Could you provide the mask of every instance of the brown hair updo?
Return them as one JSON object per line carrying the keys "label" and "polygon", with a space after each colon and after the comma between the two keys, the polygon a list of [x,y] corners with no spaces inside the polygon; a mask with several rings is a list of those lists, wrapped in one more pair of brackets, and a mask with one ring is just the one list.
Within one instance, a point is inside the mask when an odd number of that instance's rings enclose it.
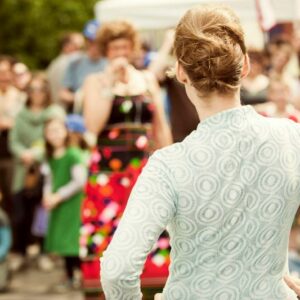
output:
{"label": "brown hair updo", "polygon": [[119,39],[125,39],[129,40],[132,44],[133,50],[135,51],[139,50],[140,46],[139,36],[137,31],[133,24],[129,22],[124,20],[125,21],[119,20],[121,21],[110,21],[103,24],[97,34],[97,42],[101,51],[102,55],[106,56],[107,54],[108,44],[113,41]]}
{"label": "brown hair updo", "polygon": [[223,6],[208,5],[206,6],[200,6],[190,9],[182,18],[177,26],[175,36],[174,49],[177,59],[187,74],[192,84],[202,97],[215,92],[222,94],[232,94],[239,88],[246,49],[244,39],[244,33],[238,17],[230,8]]}

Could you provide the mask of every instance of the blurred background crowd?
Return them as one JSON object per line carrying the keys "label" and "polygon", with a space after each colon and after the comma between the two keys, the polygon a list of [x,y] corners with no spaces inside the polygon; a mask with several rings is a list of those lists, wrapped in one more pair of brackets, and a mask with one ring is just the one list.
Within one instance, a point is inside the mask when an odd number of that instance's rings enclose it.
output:
{"label": "blurred background crowd", "polygon": [[[159,39],[141,38],[136,27],[129,21],[104,21],[93,19],[92,8],[97,1],[52,1],[27,2],[3,1],[0,5],[0,17],[9,20],[0,30],[0,257],[0,291],[9,291],[9,283],[14,274],[34,267],[43,272],[49,272],[58,267],[64,266],[65,276],[51,288],[53,292],[64,293],[73,289],[100,290],[98,277],[99,272],[98,259],[109,242],[125,207],[128,195],[148,157],[153,150],[182,140],[195,129],[200,121],[182,86],[171,76],[166,73],[175,65],[172,50],[174,31],[169,27]],[[259,47],[249,39],[249,55],[251,63],[251,73],[242,81],[241,100],[243,105],[253,105],[257,111],[266,117],[284,117],[300,123],[300,31],[295,21],[278,23],[269,19],[269,26],[263,28],[262,11],[258,11],[261,18],[257,22],[263,29],[263,45]],[[145,280],[167,275],[169,246],[167,234],[163,233],[153,251],[146,268]],[[300,222],[297,214],[291,235],[290,250],[290,267],[292,272],[300,273]],[[47,22],[48,14],[55,14],[56,8],[64,12],[64,16]],[[24,12],[24,18],[15,20],[17,10]],[[36,29],[44,34],[37,39],[32,39]],[[54,33],[49,30],[51,26],[59,29]],[[33,26],[41,26],[41,31]]]}

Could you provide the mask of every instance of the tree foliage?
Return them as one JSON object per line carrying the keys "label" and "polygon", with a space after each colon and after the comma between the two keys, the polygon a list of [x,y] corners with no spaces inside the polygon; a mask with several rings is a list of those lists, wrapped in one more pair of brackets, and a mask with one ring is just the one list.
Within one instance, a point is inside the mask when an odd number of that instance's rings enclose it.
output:
{"label": "tree foliage", "polygon": [[46,67],[52,58],[56,56],[58,52],[58,40],[64,32],[71,31],[81,31],[86,21],[95,17],[93,9],[95,4],[99,0],[0,0],[0,18],[1,22],[0,37],[0,53],[11,55],[22,61],[34,69],[41,69]]}

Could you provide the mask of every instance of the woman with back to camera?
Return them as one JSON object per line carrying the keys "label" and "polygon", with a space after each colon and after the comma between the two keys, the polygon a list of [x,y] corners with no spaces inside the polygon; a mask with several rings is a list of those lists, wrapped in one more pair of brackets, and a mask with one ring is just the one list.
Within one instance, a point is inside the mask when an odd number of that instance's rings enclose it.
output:
{"label": "woman with back to camera", "polygon": [[141,299],[139,276],[146,257],[157,237],[168,226],[172,248],[170,273],[161,297],[165,300],[224,300],[268,299],[277,300],[297,299],[295,293],[289,289],[283,279],[288,270],[286,263],[289,233],[299,203],[300,189],[300,159],[298,154],[300,149],[300,126],[290,120],[266,118],[256,113],[251,106],[240,106],[240,80],[249,72],[249,62],[244,41],[244,36],[238,17],[231,9],[221,6],[202,6],[190,9],[180,21],[176,29],[174,48],[177,60],[176,71],[178,80],[184,84],[189,98],[195,106],[202,122],[184,141],[158,151],[149,160],[133,189],[123,216],[111,242],[101,261],[101,281],[107,299]]}
{"label": "woman with back to camera", "polygon": [[97,136],[97,151],[93,152],[89,180],[87,186],[87,196],[84,202],[82,213],[83,223],[81,243],[81,257],[96,258],[96,263],[98,267],[98,258],[106,248],[113,234],[125,207],[132,187],[146,162],[153,147],[159,148],[171,144],[171,134],[164,115],[159,88],[152,74],[147,71],[139,71],[132,66],[131,62],[139,46],[137,33],[133,25],[125,21],[114,21],[102,25],[97,38],[103,54],[109,61],[107,69],[103,72],[89,76],[83,86],[84,100],[84,117],[87,129]]}

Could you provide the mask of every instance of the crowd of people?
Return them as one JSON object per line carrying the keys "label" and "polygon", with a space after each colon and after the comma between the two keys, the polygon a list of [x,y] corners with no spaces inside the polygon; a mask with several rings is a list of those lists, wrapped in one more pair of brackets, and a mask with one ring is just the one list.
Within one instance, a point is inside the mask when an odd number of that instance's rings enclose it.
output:
{"label": "crowd of people", "polygon": [[[187,98],[186,89],[171,75],[175,60],[173,52],[174,30],[167,31],[161,48],[155,53],[141,43],[137,29],[128,21],[115,21],[102,24],[94,20],[87,23],[82,33],[72,32],[65,35],[60,42],[61,52],[50,64],[47,70],[36,72],[28,69],[26,65],[15,58],[2,54],[0,60],[0,199],[0,290],[4,290],[7,286],[9,272],[16,272],[25,267],[29,248],[34,244],[39,246],[39,267],[45,271],[52,269],[55,259],[49,254],[55,254],[64,258],[66,278],[54,288],[61,292],[81,287],[81,279],[77,275],[82,261],[90,261],[90,268],[82,268],[85,279],[99,272],[99,259],[110,242],[123,214],[131,190],[153,151],[183,140],[197,127],[200,121],[196,109]],[[292,39],[277,37],[269,41],[263,50],[249,49],[251,68],[248,76],[241,80],[241,104],[253,106],[262,116],[287,118],[300,123],[300,36]],[[147,261],[148,270],[168,268],[170,247],[167,232],[162,232]],[[297,253],[300,248],[298,227],[300,223],[296,216],[290,247],[296,272],[298,258]],[[207,86],[211,89],[218,85],[218,81],[212,81]],[[219,74],[206,74],[208,78]],[[185,173],[173,175],[183,177]]]}

